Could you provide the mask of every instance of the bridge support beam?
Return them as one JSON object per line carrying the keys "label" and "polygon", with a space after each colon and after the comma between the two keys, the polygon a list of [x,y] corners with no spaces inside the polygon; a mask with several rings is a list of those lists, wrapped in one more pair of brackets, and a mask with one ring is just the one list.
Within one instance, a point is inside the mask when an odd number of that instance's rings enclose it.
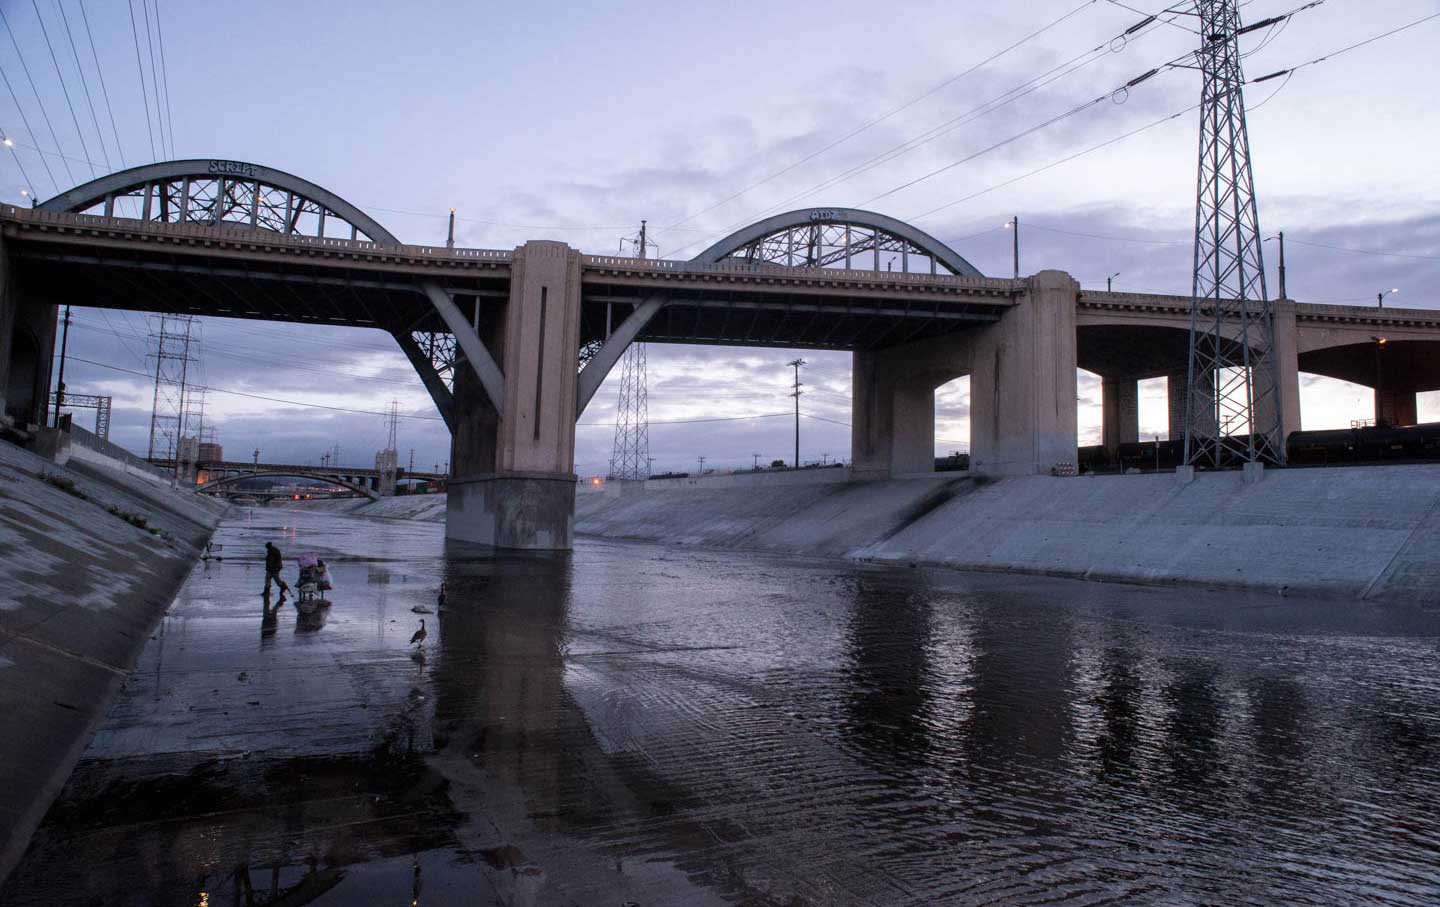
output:
{"label": "bridge support beam", "polygon": [[[1299,385],[1298,331],[1295,303],[1285,300],[1277,300],[1274,304],[1273,325],[1274,335],[1272,355],[1276,371],[1274,378],[1278,383],[1278,400],[1281,407],[1283,439],[1301,428]],[[1273,413],[1267,411],[1274,405],[1275,397],[1268,397],[1258,403],[1258,419],[1266,425],[1273,420]]]}
{"label": "bridge support beam", "polygon": [[947,381],[967,374],[971,376],[971,471],[1002,476],[1047,473],[1057,466],[1076,465],[1077,449],[1075,301],[1079,285],[1063,272],[1046,271],[1028,279],[1015,305],[998,322],[960,333],[883,350],[857,352],[853,359],[852,474],[860,478],[879,478],[934,470],[934,390]]}
{"label": "bridge support beam", "polygon": [[1056,468],[1074,468],[1077,464],[1076,344],[1076,302],[1079,284],[1065,272],[1046,270],[1028,278],[1015,307],[1007,311],[998,323],[977,335],[971,386],[971,471],[983,474],[1012,475],[1047,473]]}
{"label": "bridge support beam", "polygon": [[1102,440],[1108,460],[1112,463],[1118,462],[1118,452],[1121,444],[1137,442],[1139,437],[1138,398],[1138,383],[1135,379],[1102,377]]}
{"label": "bridge support beam", "polygon": [[22,427],[29,424],[44,426],[50,393],[58,306],[27,298],[3,242],[0,238],[0,415]]}
{"label": "bridge support beam", "polygon": [[575,489],[574,460],[575,414],[577,410],[576,352],[579,347],[581,268],[580,254],[559,242],[534,241],[517,248],[512,264],[511,289],[499,330],[500,357],[503,364],[503,404],[498,413],[469,369],[457,369],[454,391],[455,415],[447,509],[447,538],[502,548],[567,551],[572,545]]}

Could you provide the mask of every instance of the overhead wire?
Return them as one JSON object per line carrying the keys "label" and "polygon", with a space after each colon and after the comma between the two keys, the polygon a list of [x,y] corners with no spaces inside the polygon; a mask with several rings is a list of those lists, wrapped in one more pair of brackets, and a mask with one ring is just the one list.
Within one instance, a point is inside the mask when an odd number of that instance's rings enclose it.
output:
{"label": "overhead wire", "polygon": [[[56,148],[62,148],[48,114],[48,110],[39,92],[32,75],[21,51],[15,34],[2,7],[0,7],[0,24],[4,25],[14,47],[19,61],[35,96],[43,117]],[[67,175],[72,184],[76,182],[72,172],[69,167],[68,161],[64,161]],[[32,130],[31,139],[39,140]],[[17,106],[19,106],[18,98],[15,98]],[[25,119],[22,108],[22,121]],[[58,192],[58,181],[56,187]]]}
{"label": "overhead wire", "polygon": [[[972,108],[818,183],[768,206],[752,217],[734,223],[723,229],[727,233],[811,194],[827,189],[888,163],[957,129],[993,113],[1050,84],[1066,77],[1104,58],[1110,53],[1121,53],[1129,44],[1160,28],[1150,16],[1146,21],[1132,27]],[[680,248],[687,248],[700,240],[695,240]],[[1176,60],[1188,58],[1188,53]],[[1122,42],[1117,50],[1115,42]]]}
{"label": "overhead wire", "polygon": [[82,84],[83,91],[102,150],[102,155],[105,159],[107,172],[113,170],[108,154],[107,148],[88,84],[83,65],[80,59],[63,1],[57,0],[57,5],[60,11],[65,32]]}
{"label": "overhead wire", "polygon": [[91,30],[84,4],[84,0],[77,0],[81,12],[96,68],[102,90],[102,95],[106,106],[122,168],[127,166],[117,127],[113,109],[108,94],[108,90],[103,74],[103,68],[100,62]]}
{"label": "overhead wire", "polygon": [[[367,410],[273,397],[209,385],[202,385],[204,391],[294,406],[320,409],[348,413],[389,417],[389,412]],[[150,380],[154,375],[76,356],[70,356],[69,360],[136,376]],[[401,413],[397,417],[423,421],[443,421],[442,417],[413,415]]]}
{"label": "overhead wire", "polygon": [[171,158],[175,157],[173,112],[168,81],[168,68],[165,55],[165,43],[162,29],[159,0],[154,0],[155,5],[157,38],[160,49],[161,75],[164,91],[166,115],[169,122],[170,140],[170,150]]}
{"label": "overhead wire", "polygon": [[133,9],[133,0],[127,0],[137,65],[137,71],[139,75],[142,89],[142,100],[145,108],[147,131],[149,138],[152,162],[158,160],[155,147],[154,132],[150,117],[149,102],[149,96],[145,84],[143,64],[138,39],[138,28]]}
{"label": "overhead wire", "polygon": [[[88,145],[83,134],[75,108],[51,41],[48,34],[48,30],[38,6],[38,0],[32,0],[32,5],[40,25],[43,37],[70,113],[85,157],[89,158]],[[92,178],[98,175],[95,166],[91,163]]]}
{"label": "overhead wire", "polygon": [[147,48],[150,61],[151,85],[155,97],[156,105],[155,110],[157,125],[160,136],[160,151],[162,155],[168,155],[166,148],[166,123],[161,102],[159,81],[156,68],[153,36],[150,19],[149,4],[150,0],[141,0],[147,36]]}
{"label": "overhead wire", "polygon": [[1086,0],[1073,9],[1008,46],[881,115],[876,117],[803,157],[709,206],[691,213],[669,225],[666,229],[672,229],[721,206],[763,185],[868,130],[1006,55],[1093,5],[1096,0]]}

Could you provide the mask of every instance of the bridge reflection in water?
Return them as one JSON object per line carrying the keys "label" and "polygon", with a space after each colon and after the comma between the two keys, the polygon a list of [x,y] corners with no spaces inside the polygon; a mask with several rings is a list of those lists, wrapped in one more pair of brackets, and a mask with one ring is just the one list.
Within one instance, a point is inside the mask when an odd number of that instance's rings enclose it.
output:
{"label": "bridge reflection in water", "polygon": [[[1027,904],[1050,898],[1129,902],[1423,904],[1440,869],[1440,694],[1433,669],[1440,616],[1428,612],[900,569],[584,541],[573,554],[499,557],[442,539],[440,526],[269,510],[221,528],[227,553],[255,549],[268,537],[323,552],[336,578],[335,604],[323,626],[304,628],[291,607],[260,609],[258,563],[214,563],[191,578],[0,900],[13,905],[195,903],[203,890],[212,904],[451,902],[514,898],[538,903]],[[431,630],[422,654],[406,644],[422,616]],[[447,603],[434,613],[442,579]]]}

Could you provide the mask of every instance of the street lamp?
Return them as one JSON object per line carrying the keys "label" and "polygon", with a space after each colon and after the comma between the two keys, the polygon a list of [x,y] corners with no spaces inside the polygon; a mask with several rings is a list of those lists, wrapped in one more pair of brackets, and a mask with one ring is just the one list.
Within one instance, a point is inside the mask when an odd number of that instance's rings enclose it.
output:
{"label": "street lamp", "polygon": [[1020,275],[1019,258],[1019,242],[1018,215],[1014,215],[1011,220],[1007,222],[1003,225],[1005,229],[1013,231],[1013,250],[1014,278],[1018,280]]}
{"label": "street lamp", "polygon": [[1377,293],[1377,307],[1383,308],[1384,302],[1385,295],[1392,295],[1400,292],[1399,288],[1391,288],[1388,292],[1384,291]]}
{"label": "street lamp", "polygon": [[1114,278],[1120,276],[1120,272],[1115,272],[1115,273],[1107,277],[1107,292],[1112,291],[1112,283]]}

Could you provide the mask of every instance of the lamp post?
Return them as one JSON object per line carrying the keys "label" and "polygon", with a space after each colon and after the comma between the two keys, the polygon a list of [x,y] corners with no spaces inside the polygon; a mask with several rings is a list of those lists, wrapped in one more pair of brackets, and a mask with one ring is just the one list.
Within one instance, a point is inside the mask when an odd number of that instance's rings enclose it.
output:
{"label": "lamp post", "polygon": [[1278,279],[1279,293],[1279,298],[1283,299],[1287,299],[1286,286],[1286,271],[1284,245],[1284,234],[1281,230],[1276,236],[1267,238],[1264,242],[1268,242],[1273,240],[1278,241],[1279,255]]}
{"label": "lamp post", "polygon": [[1120,272],[1117,272],[1107,277],[1107,292],[1112,291],[1113,287],[1113,278],[1120,276]]}
{"label": "lamp post", "polygon": [[1013,230],[1013,250],[1014,278],[1018,280],[1020,275],[1019,254],[1019,240],[1018,215],[1013,215],[1012,220],[1004,224],[1005,229]]}
{"label": "lamp post", "polygon": [[1400,292],[1399,288],[1392,288],[1387,291],[1381,291],[1377,293],[1377,307],[1383,309],[1384,299],[1387,295],[1392,295]]}

